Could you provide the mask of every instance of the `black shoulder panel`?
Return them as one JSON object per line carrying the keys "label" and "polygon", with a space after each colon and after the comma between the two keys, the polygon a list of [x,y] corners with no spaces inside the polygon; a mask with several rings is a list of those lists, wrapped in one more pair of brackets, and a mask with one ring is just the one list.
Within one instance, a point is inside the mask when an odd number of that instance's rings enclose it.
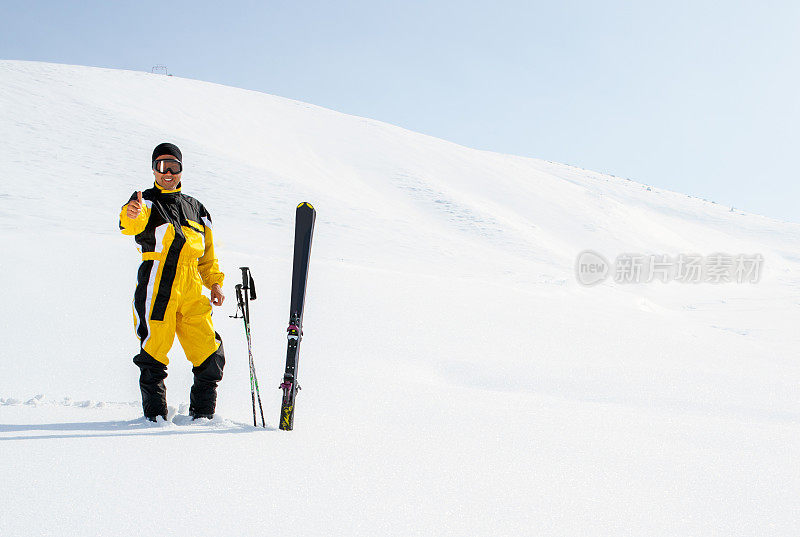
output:
{"label": "black shoulder panel", "polygon": [[181,202],[184,214],[186,219],[201,223],[201,218],[203,215],[204,208],[200,202],[191,196],[183,194],[181,197]]}

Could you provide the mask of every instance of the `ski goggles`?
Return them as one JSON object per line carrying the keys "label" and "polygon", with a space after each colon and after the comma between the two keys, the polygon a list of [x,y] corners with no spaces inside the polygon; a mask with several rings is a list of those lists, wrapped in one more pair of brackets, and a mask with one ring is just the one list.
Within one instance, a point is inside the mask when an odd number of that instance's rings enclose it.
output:
{"label": "ski goggles", "polygon": [[164,174],[168,172],[174,175],[181,173],[182,169],[182,164],[179,160],[173,159],[161,159],[153,161],[153,169],[159,173]]}

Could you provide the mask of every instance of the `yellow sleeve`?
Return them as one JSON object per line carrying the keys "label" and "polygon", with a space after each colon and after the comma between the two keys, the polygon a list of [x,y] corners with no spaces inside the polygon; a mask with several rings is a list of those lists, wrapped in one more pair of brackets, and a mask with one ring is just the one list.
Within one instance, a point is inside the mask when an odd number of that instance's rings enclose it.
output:
{"label": "yellow sleeve", "polygon": [[[150,217],[151,209],[145,204],[144,204],[140,213],[137,218],[133,219],[128,218],[127,213],[127,204],[122,207],[119,217],[119,224],[121,233],[128,235],[136,235],[142,232],[146,227]],[[132,199],[135,199],[135,193]]]}
{"label": "yellow sleeve", "polygon": [[201,278],[205,287],[209,289],[215,284],[223,285],[224,274],[220,271],[218,261],[215,255],[213,243],[213,234],[210,222],[210,218],[204,219],[205,229],[204,233],[205,251],[198,261],[198,266]]}

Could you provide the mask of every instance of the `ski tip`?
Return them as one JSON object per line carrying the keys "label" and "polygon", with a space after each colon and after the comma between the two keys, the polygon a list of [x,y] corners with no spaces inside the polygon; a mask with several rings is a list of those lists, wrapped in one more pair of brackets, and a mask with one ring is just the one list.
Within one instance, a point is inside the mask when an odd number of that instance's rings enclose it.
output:
{"label": "ski tip", "polygon": [[306,202],[302,202],[296,207],[299,208],[306,206],[310,208],[310,209],[314,209],[314,208],[310,203]]}

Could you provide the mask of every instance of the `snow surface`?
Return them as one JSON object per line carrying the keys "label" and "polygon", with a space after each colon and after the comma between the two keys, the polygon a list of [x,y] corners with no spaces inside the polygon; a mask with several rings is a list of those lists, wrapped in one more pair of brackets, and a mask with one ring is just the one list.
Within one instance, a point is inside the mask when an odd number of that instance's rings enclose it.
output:
{"label": "snow surface", "polygon": [[[0,535],[399,535],[796,535],[800,492],[800,334],[800,227],[622,179],[551,162],[479,151],[382,123],[254,91],[147,73],[0,60],[0,268],[4,278],[0,372]],[[185,153],[184,191],[200,199],[211,211],[228,300],[213,317],[228,357],[215,420],[189,421],[186,415],[191,369],[177,343],[170,356],[169,421],[151,425],[141,418],[130,304],[139,257],[131,239],[118,233],[117,212],[133,191],[150,187],[149,151],[163,140],[175,141]],[[573,273],[576,255],[587,248],[604,254],[761,253],[766,261],[758,284],[668,284],[579,286]],[[288,312],[294,206],[305,199],[318,209],[307,299],[295,431],[276,431]],[[242,265],[250,265],[261,292],[252,307],[254,353],[269,428],[252,428],[245,337],[234,311],[233,288]]]}

